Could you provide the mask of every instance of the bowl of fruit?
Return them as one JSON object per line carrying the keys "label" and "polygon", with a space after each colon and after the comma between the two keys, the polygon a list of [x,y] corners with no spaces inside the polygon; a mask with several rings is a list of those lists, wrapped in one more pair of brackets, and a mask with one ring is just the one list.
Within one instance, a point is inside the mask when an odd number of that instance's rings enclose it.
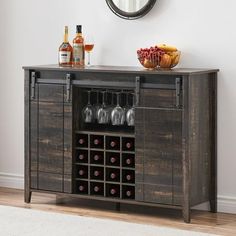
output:
{"label": "bowl of fruit", "polygon": [[153,47],[141,49],[137,50],[137,52],[138,58],[142,66],[143,66],[147,69],[152,69],[161,68],[170,69],[176,66],[179,62],[181,53],[176,47],[164,44],[160,44]]}

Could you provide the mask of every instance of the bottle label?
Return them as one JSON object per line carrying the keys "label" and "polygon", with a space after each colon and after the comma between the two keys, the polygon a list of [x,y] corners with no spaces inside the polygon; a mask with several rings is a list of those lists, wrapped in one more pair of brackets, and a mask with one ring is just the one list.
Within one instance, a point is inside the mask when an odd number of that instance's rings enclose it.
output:
{"label": "bottle label", "polygon": [[59,54],[59,63],[62,64],[66,63],[70,63],[71,53],[70,51],[60,51]]}
{"label": "bottle label", "polygon": [[84,62],[84,46],[83,44],[75,43],[73,45],[73,60],[74,62],[82,65]]}

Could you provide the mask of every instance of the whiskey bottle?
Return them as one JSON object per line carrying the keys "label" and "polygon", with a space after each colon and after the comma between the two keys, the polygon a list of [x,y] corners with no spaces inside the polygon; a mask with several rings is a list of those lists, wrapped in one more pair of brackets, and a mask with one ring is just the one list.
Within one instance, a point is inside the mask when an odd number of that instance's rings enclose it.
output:
{"label": "whiskey bottle", "polygon": [[72,57],[73,49],[68,40],[68,26],[65,26],[64,38],[63,42],[59,48],[59,52],[58,57],[59,65],[62,66],[71,66],[72,64]]}
{"label": "whiskey bottle", "polygon": [[76,36],[73,40],[73,65],[76,66],[84,66],[84,53],[85,55],[84,48],[84,39],[82,35],[82,27],[81,25],[77,25],[76,28]]}

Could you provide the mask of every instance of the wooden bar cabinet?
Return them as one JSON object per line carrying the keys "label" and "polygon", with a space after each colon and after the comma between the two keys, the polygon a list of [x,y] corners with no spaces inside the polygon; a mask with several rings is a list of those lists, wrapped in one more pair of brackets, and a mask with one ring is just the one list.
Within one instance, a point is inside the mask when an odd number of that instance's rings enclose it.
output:
{"label": "wooden bar cabinet", "polygon": [[[146,70],[136,67],[94,66],[86,68],[60,67],[56,65],[24,67],[25,73],[25,202],[30,203],[32,192],[55,193],[61,195],[115,202],[118,206],[122,203],[182,209],[185,222],[190,222],[190,208],[204,202],[209,202],[211,211],[217,211],[217,115],[217,69],[196,69]],[[96,117],[89,121],[84,119],[84,110],[89,99],[94,113],[96,106],[104,102],[108,110],[112,111],[118,102],[121,107],[133,106],[135,113],[135,121],[133,127],[125,122],[120,125],[112,125],[109,120],[106,124],[97,122]]]}

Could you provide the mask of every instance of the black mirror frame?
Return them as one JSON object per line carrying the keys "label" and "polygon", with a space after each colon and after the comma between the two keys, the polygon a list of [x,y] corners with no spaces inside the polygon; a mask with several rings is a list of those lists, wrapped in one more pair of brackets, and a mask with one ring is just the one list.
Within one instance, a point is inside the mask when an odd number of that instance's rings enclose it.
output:
{"label": "black mirror frame", "polygon": [[156,1],[157,0],[149,0],[149,2],[142,8],[140,10],[133,13],[129,13],[121,10],[114,4],[113,0],[106,0],[106,2],[109,7],[113,13],[120,17],[124,19],[132,20],[140,18],[147,14],[153,7],[155,5]]}

